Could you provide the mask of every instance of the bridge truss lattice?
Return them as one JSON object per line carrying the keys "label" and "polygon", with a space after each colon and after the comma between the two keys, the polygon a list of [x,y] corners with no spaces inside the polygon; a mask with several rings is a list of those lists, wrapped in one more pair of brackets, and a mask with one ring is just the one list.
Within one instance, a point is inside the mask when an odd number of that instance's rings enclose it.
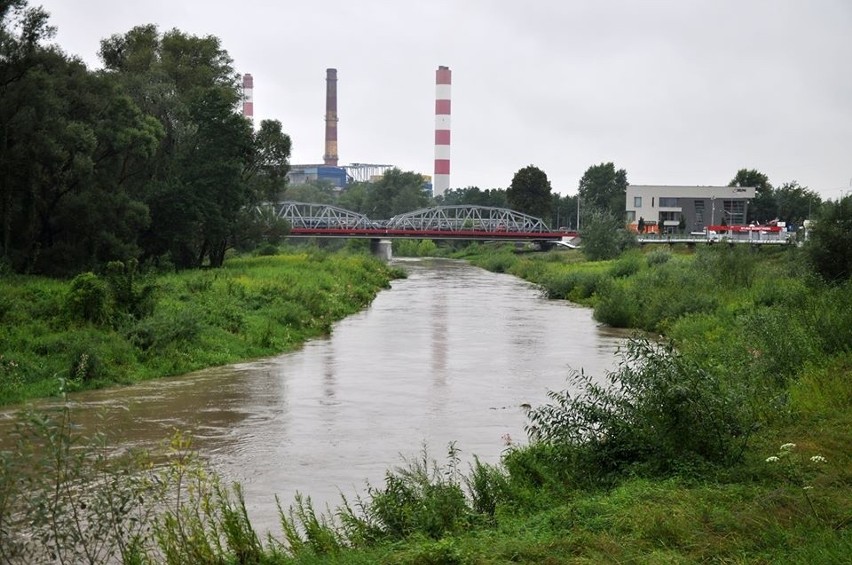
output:
{"label": "bridge truss lattice", "polygon": [[395,216],[387,222],[386,227],[390,229],[425,231],[429,230],[452,231],[464,231],[546,233],[551,231],[541,219],[508,209],[482,206],[460,206],[441,206],[421,209]]}
{"label": "bridge truss lattice", "polygon": [[326,204],[307,203],[291,201],[263,204],[256,207],[256,212],[263,216],[287,220],[293,229],[326,229],[330,228],[349,229],[366,229],[373,228],[374,224],[364,215],[332,205]]}

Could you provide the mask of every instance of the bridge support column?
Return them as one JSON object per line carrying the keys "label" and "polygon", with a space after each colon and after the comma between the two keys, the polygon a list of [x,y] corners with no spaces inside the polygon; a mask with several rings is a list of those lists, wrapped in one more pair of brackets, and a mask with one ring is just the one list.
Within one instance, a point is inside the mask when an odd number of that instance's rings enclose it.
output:
{"label": "bridge support column", "polygon": [[387,239],[370,239],[370,245],[371,253],[378,258],[385,261],[389,261],[392,257],[392,241]]}

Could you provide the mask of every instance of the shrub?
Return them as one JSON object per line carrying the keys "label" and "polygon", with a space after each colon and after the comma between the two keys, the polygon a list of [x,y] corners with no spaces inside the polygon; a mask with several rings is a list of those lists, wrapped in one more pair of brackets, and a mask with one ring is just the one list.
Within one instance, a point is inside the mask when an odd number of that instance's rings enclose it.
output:
{"label": "shrub", "polygon": [[477,262],[478,265],[489,271],[500,273],[508,272],[509,270],[518,260],[511,252],[501,250],[496,253],[487,255]]}
{"label": "shrub", "polygon": [[594,308],[594,319],[614,327],[625,328],[636,327],[638,318],[638,309],[637,305],[623,285],[616,282],[606,285],[605,290],[599,292],[599,299]]}
{"label": "shrub", "polygon": [[279,251],[278,246],[272,243],[267,243],[262,244],[258,247],[255,253],[259,256],[272,256],[277,255]]}
{"label": "shrub", "polygon": [[672,256],[670,252],[666,250],[662,249],[655,249],[649,253],[646,257],[646,261],[648,265],[652,267],[662,265],[666,263],[670,260]]}
{"label": "shrub", "polygon": [[495,466],[484,464],[475,456],[468,475],[463,479],[473,511],[490,517],[494,516],[498,506],[509,498],[509,492],[508,479],[505,473]]}
{"label": "shrub", "polygon": [[71,282],[65,303],[68,311],[73,319],[98,324],[105,323],[110,319],[111,309],[108,285],[94,273],[88,272],[76,276]]}
{"label": "shrub", "polygon": [[113,304],[116,310],[124,313],[135,319],[140,319],[152,314],[154,309],[154,293],[157,287],[153,284],[141,284],[138,280],[138,263],[135,259],[125,262],[113,261],[107,264],[105,279],[110,288]]}
{"label": "shrub", "polygon": [[813,226],[810,230],[808,241],[805,248],[809,263],[816,273],[824,279],[834,283],[838,283],[848,280],[852,275],[852,195],[848,195],[837,202],[828,202],[821,209]]}
{"label": "shrub", "polygon": [[636,274],[642,268],[642,255],[636,252],[629,252],[622,255],[611,267],[609,271],[610,276],[617,278],[624,278]]}
{"label": "shrub", "polygon": [[202,325],[200,321],[200,316],[188,309],[182,309],[170,313],[158,314],[137,323],[129,330],[127,338],[134,346],[144,351],[152,350],[161,351],[169,347],[178,347],[195,343],[202,331]]}
{"label": "shrub", "polygon": [[818,344],[813,335],[799,320],[790,316],[787,311],[774,308],[763,307],[741,318],[742,334],[752,356],[752,370],[762,374],[779,387],[783,386],[800,372],[807,362],[817,359]]}
{"label": "shrub", "polygon": [[588,217],[581,231],[582,251],[587,258],[592,261],[611,259],[616,257],[625,250],[637,246],[636,236],[624,229],[623,222],[609,213],[595,210]]}
{"label": "shrub", "polygon": [[369,488],[369,516],[379,527],[385,536],[391,539],[402,539],[414,533],[419,533],[434,539],[439,539],[445,534],[456,530],[468,512],[466,501],[456,476],[457,451],[452,443],[450,449],[450,469],[444,474],[433,459],[430,463],[425,446],[418,459],[408,460],[405,467],[386,472],[384,489]]}
{"label": "shrub", "polygon": [[811,328],[819,341],[822,351],[827,354],[846,353],[852,352],[852,299],[852,279],[843,284],[824,289],[820,292],[815,292],[811,298],[805,303],[805,307],[802,313],[806,327]]}
{"label": "shrub", "polygon": [[578,460],[583,468],[575,469],[575,474],[592,473],[597,469],[618,474],[631,468],[652,473],[667,473],[696,461],[714,464],[729,464],[739,459],[754,428],[754,417],[745,387],[735,382],[728,382],[683,357],[670,345],[658,346],[641,339],[631,339],[618,369],[608,374],[604,384],[581,372],[574,373],[568,390],[548,393],[553,403],[531,410],[529,427],[544,443],[572,445],[583,455]]}

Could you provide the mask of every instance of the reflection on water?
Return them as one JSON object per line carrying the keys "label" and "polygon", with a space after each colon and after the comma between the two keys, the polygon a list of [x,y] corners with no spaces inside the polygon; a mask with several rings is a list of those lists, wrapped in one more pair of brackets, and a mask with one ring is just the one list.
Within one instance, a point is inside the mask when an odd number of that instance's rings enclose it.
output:
{"label": "reflection on water", "polygon": [[[448,443],[454,441],[468,461],[475,453],[485,462],[497,462],[504,447],[501,435],[524,440],[524,402],[534,406],[546,401],[546,390],[563,388],[571,367],[601,376],[615,361],[614,353],[624,334],[596,326],[590,311],[564,302],[546,300],[534,286],[510,276],[490,273],[460,262],[444,260],[400,260],[410,277],[395,282],[366,310],[336,324],[331,337],[310,342],[300,351],[260,361],[219,368],[133,386],[74,395],[77,422],[88,429],[105,420],[124,446],[156,447],[176,429],[192,432],[198,452],[229,479],[243,482],[249,512],[260,528],[276,528],[274,493],[287,505],[297,491],[308,495],[321,507],[338,503],[340,493],[362,492],[367,480],[379,485],[386,469],[401,464],[400,456],[416,456],[425,443],[431,456],[443,461]],[[0,425],[0,432],[10,425],[8,416]]]}

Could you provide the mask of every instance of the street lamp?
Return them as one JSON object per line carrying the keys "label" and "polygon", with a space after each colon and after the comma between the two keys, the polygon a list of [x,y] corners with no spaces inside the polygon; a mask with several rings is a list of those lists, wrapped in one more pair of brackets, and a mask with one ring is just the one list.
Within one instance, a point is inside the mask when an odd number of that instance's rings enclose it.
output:
{"label": "street lamp", "polygon": [[712,196],[711,197],[711,219],[710,224],[711,226],[715,225],[715,195],[714,195]]}
{"label": "street lamp", "polygon": [[577,232],[581,231],[580,230],[580,195],[578,191],[577,200]]}

